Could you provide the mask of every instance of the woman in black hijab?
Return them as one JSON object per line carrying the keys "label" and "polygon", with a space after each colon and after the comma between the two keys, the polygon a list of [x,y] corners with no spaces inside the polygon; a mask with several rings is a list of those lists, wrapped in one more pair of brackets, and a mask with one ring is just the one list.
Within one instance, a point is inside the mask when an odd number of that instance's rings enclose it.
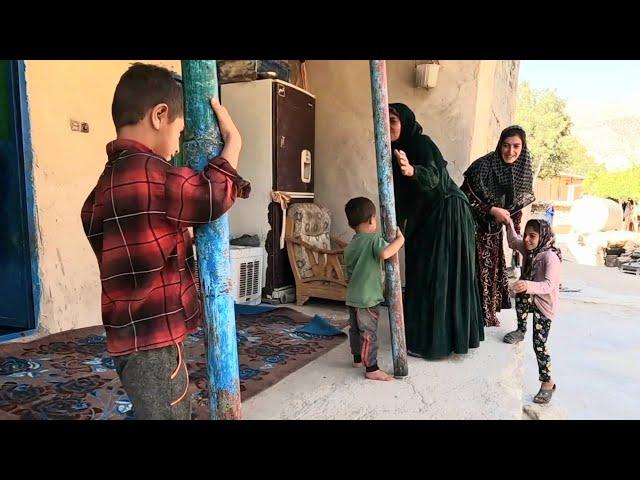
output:
{"label": "woman in black hijab", "polygon": [[422,133],[422,128],[416,121],[414,113],[404,104],[394,103],[389,107],[391,138],[394,158],[393,173],[398,223],[405,226],[405,251],[406,281],[405,314],[407,348],[410,354],[428,359],[444,358],[453,352],[460,354],[467,353],[469,348],[476,348],[484,338],[484,327],[475,267],[475,230],[471,211],[467,198],[449,176],[446,167],[447,163],[433,141]]}
{"label": "woman in black hijab", "polygon": [[469,199],[476,224],[477,266],[485,326],[500,326],[496,314],[502,309],[511,309],[511,304],[508,289],[508,279],[503,247],[502,225],[507,225],[511,219],[518,234],[520,232],[520,225],[523,209],[534,201],[532,164],[530,153],[527,148],[525,131],[520,126],[512,126],[503,130],[495,150],[476,160],[464,174],[465,178],[462,189]]}

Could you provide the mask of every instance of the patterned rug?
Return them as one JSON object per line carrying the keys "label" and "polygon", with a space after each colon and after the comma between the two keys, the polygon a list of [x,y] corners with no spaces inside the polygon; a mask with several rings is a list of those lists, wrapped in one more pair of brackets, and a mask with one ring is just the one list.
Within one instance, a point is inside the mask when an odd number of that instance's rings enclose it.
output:
{"label": "patterned rug", "polygon": [[[106,340],[103,327],[91,327],[58,333],[27,343],[13,343],[0,345],[0,419],[127,420],[135,417],[131,404],[118,379],[113,362],[106,349]],[[294,331],[299,327],[311,321],[310,317],[290,308],[278,308],[268,312],[256,315],[237,315],[236,319],[240,369],[241,399],[246,400],[338,345],[347,338],[344,334],[332,337],[314,335]],[[208,396],[203,329],[185,339],[185,350],[190,376],[190,391],[193,409],[192,419],[208,419]],[[347,326],[345,322],[334,326],[341,328]]]}

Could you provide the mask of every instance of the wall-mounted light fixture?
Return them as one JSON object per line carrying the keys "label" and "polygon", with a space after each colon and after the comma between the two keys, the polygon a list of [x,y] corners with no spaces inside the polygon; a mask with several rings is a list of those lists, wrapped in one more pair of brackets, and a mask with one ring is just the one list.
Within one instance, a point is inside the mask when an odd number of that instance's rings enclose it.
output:
{"label": "wall-mounted light fixture", "polygon": [[433,60],[428,63],[424,63],[416,65],[416,86],[419,88],[425,88],[427,89],[435,87],[437,84],[438,76],[441,65],[440,65],[438,60]]}

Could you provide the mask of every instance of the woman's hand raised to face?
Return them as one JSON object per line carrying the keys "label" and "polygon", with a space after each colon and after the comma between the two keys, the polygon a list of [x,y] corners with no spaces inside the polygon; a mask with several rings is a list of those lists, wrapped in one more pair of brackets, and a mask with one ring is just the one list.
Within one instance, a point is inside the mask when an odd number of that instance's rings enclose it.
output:
{"label": "woman's hand raised to face", "polygon": [[401,150],[395,149],[393,152],[397,162],[400,168],[402,175],[411,177],[414,176],[415,171],[414,167],[410,164],[405,152]]}

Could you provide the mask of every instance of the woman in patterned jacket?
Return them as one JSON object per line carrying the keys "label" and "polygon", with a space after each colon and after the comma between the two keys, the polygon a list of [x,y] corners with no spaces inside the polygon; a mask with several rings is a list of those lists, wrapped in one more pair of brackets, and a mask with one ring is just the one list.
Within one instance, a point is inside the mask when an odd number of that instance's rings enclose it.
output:
{"label": "woman in patterned jacket", "polygon": [[482,300],[482,306],[485,326],[500,326],[496,314],[502,309],[511,309],[511,304],[508,289],[508,280],[503,245],[502,226],[513,222],[516,231],[519,235],[523,209],[534,201],[532,162],[530,153],[527,148],[525,131],[520,126],[511,126],[502,131],[496,149],[473,162],[464,174],[465,179],[461,189],[467,196],[471,205],[476,225],[477,270]]}

